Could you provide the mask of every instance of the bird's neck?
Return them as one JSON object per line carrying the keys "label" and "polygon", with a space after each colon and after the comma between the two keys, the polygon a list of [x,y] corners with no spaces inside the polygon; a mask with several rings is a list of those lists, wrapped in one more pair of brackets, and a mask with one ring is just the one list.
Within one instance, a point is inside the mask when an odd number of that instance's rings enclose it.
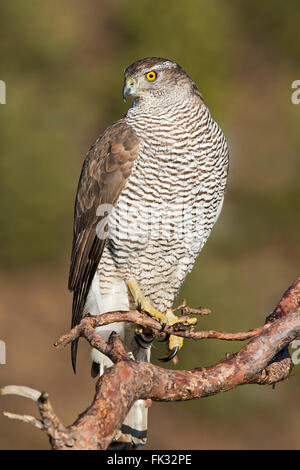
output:
{"label": "bird's neck", "polygon": [[159,100],[149,100],[141,99],[134,101],[128,110],[126,116],[128,119],[132,118],[136,119],[140,116],[144,116],[146,115],[151,119],[165,118],[170,115],[179,115],[183,113],[185,114],[190,111],[194,112],[197,111],[201,113],[201,110],[207,109],[202,100],[195,96],[181,96],[180,98]]}

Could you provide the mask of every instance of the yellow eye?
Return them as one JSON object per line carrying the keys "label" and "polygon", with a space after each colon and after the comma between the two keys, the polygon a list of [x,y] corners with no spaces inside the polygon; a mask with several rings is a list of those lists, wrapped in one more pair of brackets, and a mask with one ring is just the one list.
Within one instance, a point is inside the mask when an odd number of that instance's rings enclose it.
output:
{"label": "yellow eye", "polygon": [[149,71],[146,75],[147,80],[152,81],[154,81],[155,80],[157,76],[156,72],[152,71],[150,73]]}

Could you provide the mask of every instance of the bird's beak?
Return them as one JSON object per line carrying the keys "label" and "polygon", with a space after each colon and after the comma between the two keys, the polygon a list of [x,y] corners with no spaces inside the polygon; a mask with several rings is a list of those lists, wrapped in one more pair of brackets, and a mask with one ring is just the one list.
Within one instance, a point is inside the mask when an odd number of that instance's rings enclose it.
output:
{"label": "bird's beak", "polygon": [[128,76],[125,80],[123,88],[123,98],[126,103],[126,97],[133,98],[136,94],[136,89],[134,83],[134,81],[129,77]]}

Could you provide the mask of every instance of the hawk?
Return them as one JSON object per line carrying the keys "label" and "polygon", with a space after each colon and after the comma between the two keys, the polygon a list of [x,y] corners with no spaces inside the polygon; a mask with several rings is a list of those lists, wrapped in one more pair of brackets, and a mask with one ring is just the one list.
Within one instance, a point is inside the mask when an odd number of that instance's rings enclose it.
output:
{"label": "hawk", "polygon": [[[123,97],[132,99],[132,103],[125,117],[108,127],[90,148],[84,161],[79,181],[74,212],[74,234],[68,288],[73,292],[72,327],[79,323],[84,314],[96,315],[111,311],[126,311],[140,303],[151,316],[164,312],[161,318],[167,318],[174,299],[186,276],[192,269],[198,255],[208,238],[222,208],[228,169],[228,149],[223,132],[211,116],[195,83],[177,63],[163,58],[152,57],[138,60],[124,71]],[[111,447],[118,448],[134,448],[146,443],[147,421],[147,409],[143,400],[138,400],[132,407]],[[124,323],[114,323],[96,330],[107,340],[112,331],[119,333],[129,354],[134,360],[149,361],[152,339],[150,334],[137,334],[132,325]],[[113,363],[98,351],[92,350],[92,376],[101,374]],[[181,340],[173,336],[169,360],[182,346]],[[72,363],[75,372],[76,366],[77,340],[72,345]]]}

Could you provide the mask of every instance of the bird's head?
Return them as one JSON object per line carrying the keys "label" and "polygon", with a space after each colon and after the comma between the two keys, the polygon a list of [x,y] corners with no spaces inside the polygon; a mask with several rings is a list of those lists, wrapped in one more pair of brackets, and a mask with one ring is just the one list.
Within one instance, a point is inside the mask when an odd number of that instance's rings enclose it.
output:
{"label": "bird's head", "polygon": [[125,101],[127,97],[132,99],[134,103],[143,102],[151,103],[155,105],[159,102],[168,102],[180,101],[189,95],[196,93],[200,95],[195,84],[182,68],[176,63],[163,58],[151,57],[138,60],[127,68],[124,73],[123,97]]}

